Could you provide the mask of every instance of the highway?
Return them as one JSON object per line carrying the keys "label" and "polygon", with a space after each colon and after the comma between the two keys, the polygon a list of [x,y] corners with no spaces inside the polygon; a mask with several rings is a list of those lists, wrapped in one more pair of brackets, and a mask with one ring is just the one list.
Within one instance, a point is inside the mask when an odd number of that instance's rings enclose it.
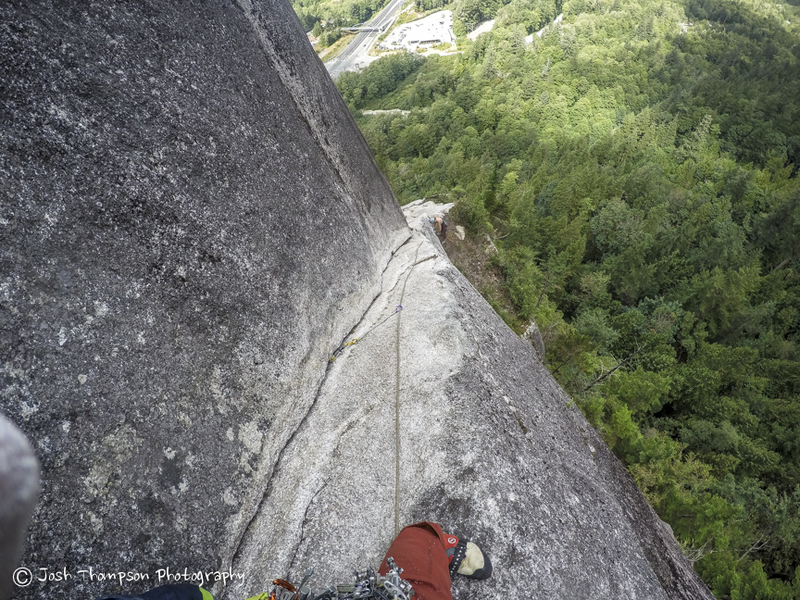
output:
{"label": "highway", "polygon": [[349,70],[357,70],[366,65],[366,60],[369,51],[377,39],[392,23],[397,12],[403,7],[407,0],[391,0],[387,6],[368,22],[363,27],[375,28],[375,31],[365,31],[359,32],[346,48],[337,56],[325,64],[332,79],[336,79],[342,72]]}

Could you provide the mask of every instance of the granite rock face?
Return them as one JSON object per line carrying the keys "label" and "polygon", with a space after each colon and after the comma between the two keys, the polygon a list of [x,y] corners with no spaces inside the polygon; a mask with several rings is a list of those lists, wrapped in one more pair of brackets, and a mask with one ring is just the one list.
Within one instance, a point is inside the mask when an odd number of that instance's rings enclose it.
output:
{"label": "granite rock face", "polygon": [[[347,579],[351,569],[377,564],[399,523],[431,518],[487,547],[497,570],[490,582],[456,581],[457,598],[710,598],[626,473],[535,357],[531,346],[514,335],[448,261],[424,217],[410,214],[410,229],[351,117],[287,4],[275,1],[90,3],[30,1],[0,3],[0,337],[1,411],[27,435],[42,466],[42,491],[21,563],[36,574],[68,572],[66,581],[38,581],[14,591],[14,598],[89,598],[111,590],[134,593],[158,584],[159,572],[202,574],[219,599],[239,599],[264,590],[275,576],[299,577],[307,566],[316,567],[315,587]],[[89,576],[88,572],[146,574],[151,580],[134,582]],[[242,575],[232,582],[213,581],[223,571]]]}
{"label": "granite rock face", "polygon": [[[0,10],[0,146],[0,271],[2,395],[0,410],[27,433],[43,465],[43,495],[32,526],[25,563],[33,568],[154,571],[162,567],[218,569],[227,543],[268,480],[277,456],[314,400],[330,356],[378,292],[379,276],[393,250],[409,235],[402,214],[332,82],[308,45],[289,6],[263,2],[258,9],[229,2],[163,2],[123,3],[5,2]],[[19,593],[33,597],[91,597],[109,584],[76,580],[66,587],[34,584]]]}
{"label": "granite rock face", "polygon": [[617,599],[713,598],[682,555],[669,530],[646,503],[630,476],[539,361],[531,344],[517,337],[450,263],[422,210],[410,204],[405,211],[414,235],[395,254],[383,274],[382,291],[348,339],[358,341],[344,348],[330,367],[314,406],[282,453],[267,492],[232,561],[233,570],[251,574],[247,581],[235,582],[225,598],[243,598],[268,585],[268,573],[287,573],[296,582],[308,566],[316,567],[318,590],[331,580],[347,581],[353,567],[378,563],[394,535],[395,511],[401,526],[426,519],[442,523],[446,531],[471,539],[489,552],[496,570],[489,581],[473,581],[458,576],[454,582],[454,598]]}

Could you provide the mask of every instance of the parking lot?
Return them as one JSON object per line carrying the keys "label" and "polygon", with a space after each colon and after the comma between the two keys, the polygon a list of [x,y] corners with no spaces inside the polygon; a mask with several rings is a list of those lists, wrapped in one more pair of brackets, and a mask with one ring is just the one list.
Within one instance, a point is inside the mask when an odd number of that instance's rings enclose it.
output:
{"label": "parking lot", "polygon": [[422,19],[399,26],[380,44],[379,48],[383,50],[390,50],[405,49],[409,51],[415,51],[421,47],[426,48],[443,43],[455,44],[455,38],[452,27],[453,21],[452,11],[444,10],[432,14]]}

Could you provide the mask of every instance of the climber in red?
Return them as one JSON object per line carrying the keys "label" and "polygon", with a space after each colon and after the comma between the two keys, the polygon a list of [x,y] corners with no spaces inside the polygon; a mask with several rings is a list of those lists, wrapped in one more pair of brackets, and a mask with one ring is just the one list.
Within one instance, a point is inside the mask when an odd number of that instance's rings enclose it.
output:
{"label": "climber in red", "polygon": [[490,560],[474,543],[460,539],[456,536],[444,533],[440,525],[430,522],[421,522],[404,528],[391,544],[378,572],[385,575],[388,570],[387,558],[392,557],[397,565],[403,569],[402,577],[411,583],[417,600],[452,600],[451,579],[456,573],[476,579],[486,579],[492,574],[492,566]]}

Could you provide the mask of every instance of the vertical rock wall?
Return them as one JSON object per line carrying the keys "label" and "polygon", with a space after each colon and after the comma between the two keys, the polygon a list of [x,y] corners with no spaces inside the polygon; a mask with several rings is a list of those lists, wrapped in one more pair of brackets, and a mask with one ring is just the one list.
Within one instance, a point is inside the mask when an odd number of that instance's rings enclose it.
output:
{"label": "vertical rock wall", "polygon": [[[289,5],[281,2],[86,2],[31,1],[0,4],[0,410],[28,435],[42,464],[43,493],[33,521],[24,563],[31,568],[154,571],[162,567],[219,570],[253,512],[278,453],[314,400],[329,357],[376,294],[381,269],[408,232],[395,201],[331,80],[307,43]],[[65,584],[36,582],[19,592],[19,598],[88,597],[109,589],[109,584],[78,579]]]}

